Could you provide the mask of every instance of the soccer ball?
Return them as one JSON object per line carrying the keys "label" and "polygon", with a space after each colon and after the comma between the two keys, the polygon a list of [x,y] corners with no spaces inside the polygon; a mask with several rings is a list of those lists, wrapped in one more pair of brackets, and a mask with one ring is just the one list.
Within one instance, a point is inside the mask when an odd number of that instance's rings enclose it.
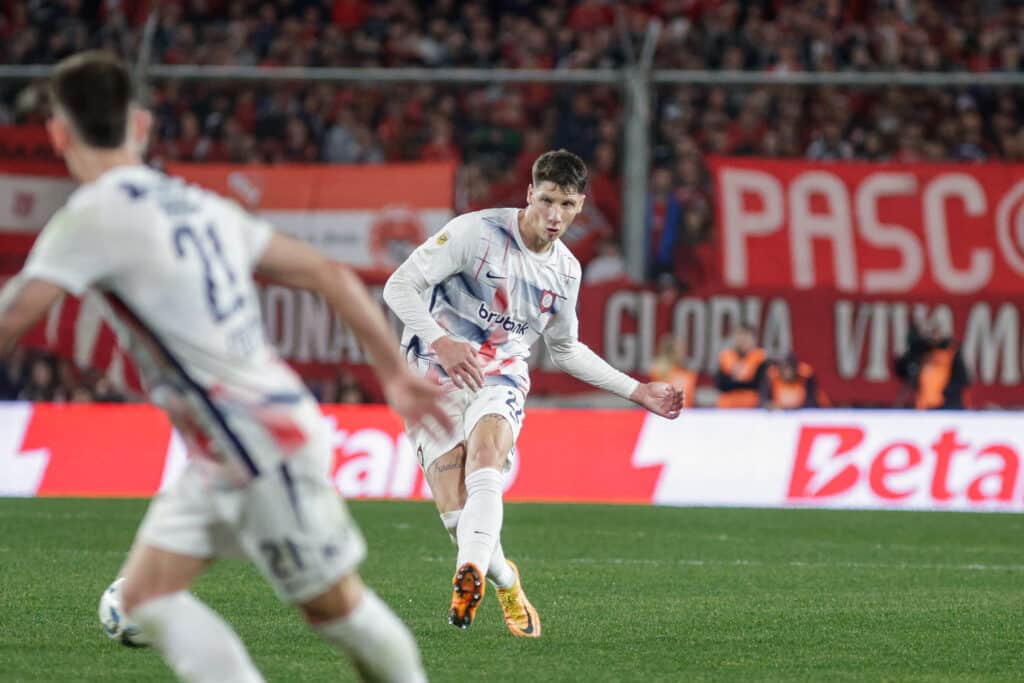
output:
{"label": "soccer ball", "polygon": [[123,577],[115,580],[101,595],[98,610],[99,621],[105,633],[110,639],[118,641],[127,646],[138,647],[148,645],[149,641],[138,626],[129,619],[122,609],[122,597],[121,588],[125,579]]}

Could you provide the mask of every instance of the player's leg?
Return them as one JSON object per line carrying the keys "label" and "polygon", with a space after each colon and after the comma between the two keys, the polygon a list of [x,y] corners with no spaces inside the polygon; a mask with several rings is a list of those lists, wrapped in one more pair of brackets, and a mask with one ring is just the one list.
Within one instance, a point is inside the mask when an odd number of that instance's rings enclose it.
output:
{"label": "player's leg", "polygon": [[461,567],[465,564],[472,564],[486,573],[491,555],[499,539],[503,515],[502,495],[503,491],[503,475],[507,456],[513,445],[513,432],[507,420],[501,415],[489,414],[481,417],[474,426],[467,441],[465,475],[466,502],[459,520],[457,536],[459,549],[457,565]]}
{"label": "player's leg", "polygon": [[122,597],[124,610],[149,639],[171,669],[183,680],[213,683],[223,681],[254,683],[263,680],[234,630],[212,610],[189,593],[190,586],[209,564],[215,553],[215,541],[210,526],[212,518],[205,489],[194,465],[189,466],[175,485],[152,503],[123,568],[124,583]]}
{"label": "player's leg", "polygon": [[[508,628],[515,636],[540,638],[541,629],[539,616],[525,595],[517,567],[505,558],[502,545],[499,539],[491,556],[486,576],[498,589],[498,599]],[[464,473],[466,455],[464,445],[460,446],[439,458],[427,468],[425,474],[443,523],[453,543],[457,544],[457,529],[466,497]]]}
{"label": "player's leg", "polygon": [[[457,531],[459,522],[466,499],[465,476],[466,448],[462,443],[430,463],[424,470],[424,475],[430,488],[442,522],[453,544],[457,545]],[[506,560],[501,543],[499,538],[490,559],[486,577],[501,589],[511,588],[515,581],[515,572]]]}
{"label": "player's leg", "polygon": [[377,595],[363,584],[356,569],[365,557],[366,546],[361,533],[325,472],[320,455],[329,453],[325,446],[322,453],[297,455],[282,463],[276,471],[267,472],[251,484],[238,518],[238,533],[243,549],[283,600],[297,606],[313,629],[353,663],[366,681],[418,682],[426,680],[418,648],[410,631]]}
{"label": "player's leg", "polygon": [[513,444],[513,433],[505,418],[499,415],[487,414],[476,420],[466,444],[466,473],[465,477],[466,501],[458,521],[457,536],[458,547],[449,622],[460,628],[468,628],[485,593],[485,579],[492,555],[499,541],[503,514],[502,496],[503,488],[502,470]]}
{"label": "player's leg", "polygon": [[[485,551],[486,534],[493,532],[496,536],[489,562],[499,562],[505,565],[507,573],[499,584],[498,597],[508,627],[514,635],[526,637],[540,637],[540,619],[523,591],[517,567],[505,559],[497,538],[500,533],[503,514],[501,472],[508,471],[515,441],[522,425],[524,396],[517,390],[509,387],[493,386],[481,390],[466,412],[466,427],[468,431],[466,466],[466,504],[458,523],[459,561],[453,588],[453,612],[459,612],[460,603],[473,596],[467,589],[476,586],[476,577],[472,577],[472,568]],[[475,542],[477,546],[464,553],[465,544]],[[461,625],[456,618],[451,620],[465,628],[467,620],[463,617]],[[474,613],[471,608],[465,610],[470,622]],[[490,575],[495,573],[493,566],[483,570]]]}
{"label": "player's leg", "polygon": [[357,573],[353,572],[344,576],[323,593],[301,604],[300,608],[309,624],[324,638],[350,659],[363,680],[416,683],[427,680],[415,640],[406,626],[373,591],[366,587]]}

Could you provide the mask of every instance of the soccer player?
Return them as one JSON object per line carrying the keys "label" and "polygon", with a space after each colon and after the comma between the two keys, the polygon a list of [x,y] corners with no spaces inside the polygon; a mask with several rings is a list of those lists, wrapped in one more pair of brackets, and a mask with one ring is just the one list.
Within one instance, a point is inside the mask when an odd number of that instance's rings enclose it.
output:
{"label": "soccer player", "polygon": [[290,286],[319,292],[349,325],[369,352],[391,407],[413,425],[430,414],[442,430],[451,426],[439,406],[440,390],[408,369],[383,315],[354,274],[241,210],[236,204],[143,166],[140,154],[151,117],[134,104],[130,75],[123,64],[101,53],[81,53],[57,65],[50,84],[54,117],[48,122],[49,138],[81,185],[45,227],[22,270],[0,296],[0,351],[6,351],[64,292],[79,296],[91,287],[104,295],[111,322],[137,363],[153,401],[166,409],[190,446],[192,457],[178,482],[152,502],[124,566],[123,605],[180,679],[214,683],[263,681],[241,641],[229,625],[188,591],[195,578],[218,556],[241,554],[254,562],[282,599],[297,606],[314,629],[348,658],[366,679],[385,681],[426,681],[417,645],[408,629],[360,579],[356,568],[365,555],[365,542],[327,476],[333,448],[318,406],[297,375],[279,359],[265,339],[253,271]]}
{"label": "soccer player", "polygon": [[583,207],[587,168],[580,158],[565,150],[545,152],[533,164],[526,209],[502,208],[459,215],[423,244],[393,273],[384,290],[385,301],[405,325],[402,343],[409,360],[422,374],[449,389],[446,404],[456,432],[439,439],[419,425],[409,424],[407,430],[445,526],[458,546],[449,621],[457,627],[468,628],[485,593],[485,576],[495,584],[508,629],[519,637],[540,637],[542,627],[536,611],[526,597],[516,565],[505,558],[500,540],[503,514],[501,473],[508,470],[524,417],[524,402],[530,386],[527,361],[531,346],[543,335],[550,355],[559,368],[592,385],[629,399],[664,417],[677,418],[683,405],[682,392],[663,382],[643,384],[613,368],[579,341],[576,308],[581,272],[580,264],[560,239]]}

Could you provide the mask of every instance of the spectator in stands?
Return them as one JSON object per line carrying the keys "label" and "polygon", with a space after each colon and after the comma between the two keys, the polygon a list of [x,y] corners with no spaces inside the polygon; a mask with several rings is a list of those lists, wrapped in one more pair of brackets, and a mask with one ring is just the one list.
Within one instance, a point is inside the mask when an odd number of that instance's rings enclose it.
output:
{"label": "spectator in stands", "polygon": [[671,334],[666,334],[660,340],[657,354],[653,360],[649,372],[652,381],[660,381],[668,383],[684,392],[684,407],[692,407],[694,403],[699,373],[695,370],[689,367],[686,356],[686,349],[683,340]]}
{"label": "spectator in stands", "polygon": [[[970,377],[959,346],[938,321],[933,321],[922,330],[915,324],[911,326],[908,334],[906,351],[895,360],[896,375],[904,381],[904,395],[913,396],[913,407],[920,409],[963,409],[969,406],[968,388],[970,384]],[[897,403],[901,406],[906,402],[902,397]]]}
{"label": "spectator in stands", "polygon": [[659,275],[666,273],[674,273],[683,220],[683,205],[676,197],[673,186],[674,182],[671,169],[663,166],[655,169],[651,177],[647,208],[647,216],[645,242],[647,246],[647,272],[650,280],[657,280]]}
{"label": "spectator in stands", "polygon": [[718,368],[714,380],[715,386],[719,391],[718,408],[753,408],[758,407],[760,400],[759,390],[763,382],[767,364],[765,352],[757,346],[754,328],[746,324],[741,324],[737,326],[731,346],[721,351],[719,357]]}
{"label": "spectator in stands", "polygon": [[125,402],[126,397],[118,391],[115,388],[109,377],[102,375],[97,376],[91,389],[95,402],[116,403]]}
{"label": "spectator in stands", "polygon": [[339,379],[337,403],[346,404],[361,404],[366,402],[366,396],[361,387],[357,378],[351,372],[343,371],[340,375]]}
{"label": "spectator in stands", "polygon": [[827,397],[818,385],[818,380],[811,366],[798,360],[794,353],[789,353],[769,365],[765,374],[760,391],[761,406],[773,409],[792,409],[828,407],[829,403]]}
{"label": "spectator in stands", "polygon": [[820,161],[828,161],[847,160],[853,158],[854,150],[851,144],[843,138],[842,131],[838,123],[831,121],[825,124],[817,134],[808,148],[806,155],[808,159]]}
{"label": "spectator in stands", "polygon": [[84,384],[79,384],[71,393],[68,400],[73,403],[91,403],[96,401],[96,398],[90,388]]}
{"label": "spectator in stands", "polygon": [[602,239],[597,246],[596,254],[585,267],[583,278],[584,284],[592,285],[610,282],[621,281],[627,277],[624,260],[618,242],[611,239]]}
{"label": "spectator in stands", "polygon": [[55,360],[51,356],[38,352],[29,357],[27,374],[24,384],[18,395],[19,400],[39,402],[49,402],[65,400],[66,396],[59,382]]}
{"label": "spectator in stands", "polygon": [[16,400],[22,389],[24,379],[26,359],[26,351],[24,347],[18,346],[0,360],[0,400]]}

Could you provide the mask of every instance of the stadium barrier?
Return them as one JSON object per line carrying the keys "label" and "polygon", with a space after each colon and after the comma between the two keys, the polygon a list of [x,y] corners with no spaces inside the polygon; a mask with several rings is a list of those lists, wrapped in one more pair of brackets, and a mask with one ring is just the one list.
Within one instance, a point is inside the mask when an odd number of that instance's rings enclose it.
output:
{"label": "stadium barrier", "polygon": [[[506,479],[507,500],[734,506],[944,510],[1024,512],[1020,462],[1024,449],[1024,432],[1017,414],[994,412],[800,411],[694,411],[670,422],[637,410],[531,409],[518,445],[517,461]],[[160,411],[147,405],[6,403],[0,406],[0,496],[147,497],[167,486],[187,462],[184,446]],[[325,419],[333,432],[336,454],[332,477],[339,491],[349,498],[426,499],[430,495],[398,418],[382,406],[324,406]]]}

